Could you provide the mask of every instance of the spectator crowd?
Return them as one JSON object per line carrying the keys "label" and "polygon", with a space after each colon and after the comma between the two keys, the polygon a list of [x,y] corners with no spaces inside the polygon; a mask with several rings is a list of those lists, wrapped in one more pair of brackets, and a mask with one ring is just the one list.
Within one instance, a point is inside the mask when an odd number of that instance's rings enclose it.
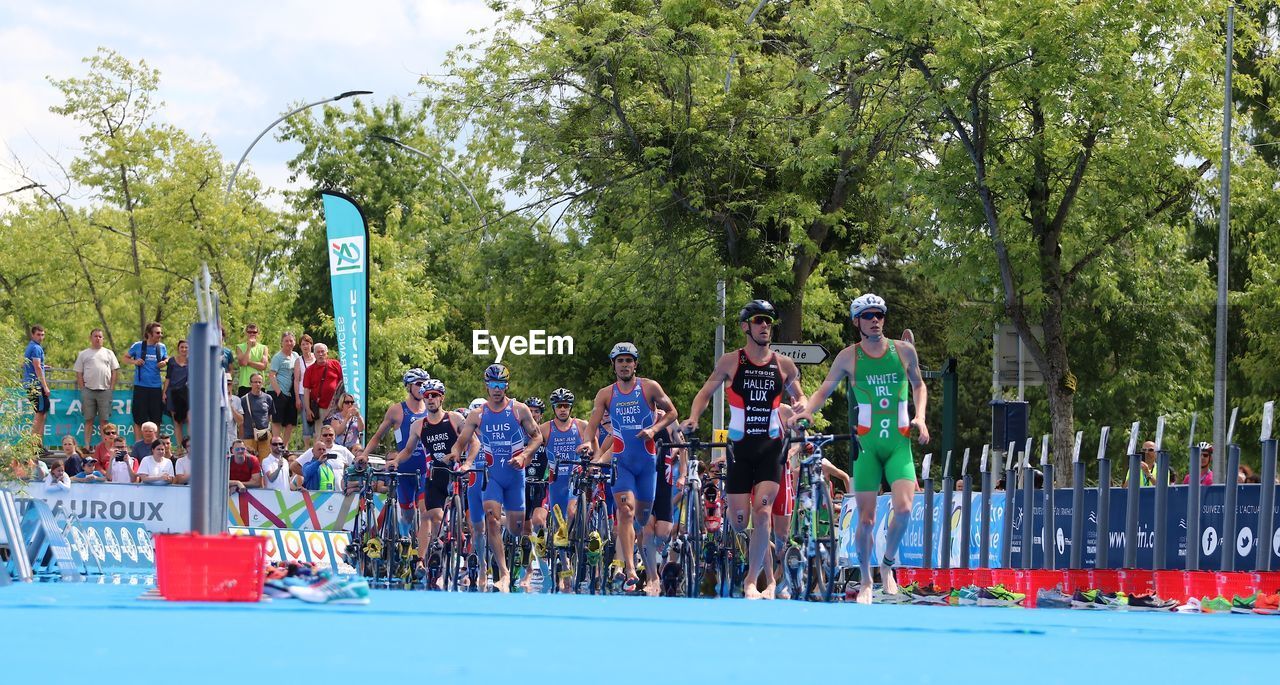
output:
{"label": "spectator crowd", "polygon": [[[224,339],[222,365],[227,381],[226,404],[232,417],[228,464],[231,492],[255,488],[279,490],[342,490],[344,473],[363,443],[364,420],[345,386],[342,366],[323,343],[316,343],[310,335],[283,331],[277,351],[260,341],[262,331],[253,323],[245,326],[242,342],[231,344]],[[143,328],[141,339],[131,344],[120,358],[105,344],[102,328],[89,331],[88,346],[77,354],[73,365],[83,423],[83,445],[71,434],[62,435],[59,450],[19,465],[18,477],[44,481],[50,488],[69,489],[75,483],[187,484],[190,477],[188,341],[180,340],[170,354],[162,324],[153,321]],[[44,327],[31,326],[21,379],[33,415],[32,431],[42,446],[51,404]],[[111,417],[116,397],[129,392],[134,440],[130,446]],[[131,368],[131,390],[117,391],[122,364]],[[173,426],[172,436],[160,433],[166,415]],[[289,451],[296,438],[300,452]]]}

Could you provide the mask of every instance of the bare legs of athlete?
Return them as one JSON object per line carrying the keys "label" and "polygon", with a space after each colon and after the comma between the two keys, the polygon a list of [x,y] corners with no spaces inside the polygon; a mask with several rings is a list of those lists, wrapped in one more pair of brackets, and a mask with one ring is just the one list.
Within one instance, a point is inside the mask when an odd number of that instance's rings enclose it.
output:
{"label": "bare legs of athlete", "polygon": [[[910,520],[911,506],[915,485],[911,480],[898,480],[891,484],[892,515],[886,533],[885,555],[881,565],[882,586],[886,594],[897,594],[898,588],[891,564],[896,558],[898,548]],[[862,582],[856,602],[868,605],[872,603],[873,587],[871,572],[871,564],[874,553],[873,530],[876,512],[877,492],[855,492],[858,509],[858,524],[855,534],[855,543],[859,558]]]}
{"label": "bare legs of athlete", "polygon": [[659,521],[651,514],[643,530],[641,552],[643,562],[646,569],[646,582],[645,593],[650,596],[657,596],[661,594],[661,570],[664,563],[672,528],[672,522]]}
{"label": "bare legs of athlete", "polygon": [[[495,587],[499,593],[510,593],[510,572],[505,555],[502,533],[502,508],[500,503],[496,501],[484,501],[486,532],[489,546],[492,551],[498,571],[498,577],[495,581]],[[506,519],[507,530],[513,535],[518,537],[522,531],[524,522],[524,511],[518,512],[509,512]]]}
{"label": "bare legs of athlete", "polygon": [[615,500],[617,505],[616,514],[617,553],[624,565],[624,572],[628,580],[638,580],[635,564],[635,547],[638,527],[637,520],[644,521],[649,517],[653,502],[641,502],[636,499],[635,492],[615,492]]}
{"label": "bare legs of athlete", "polygon": [[770,554],[772,506],[780,488],[777,482],[763,481],[755,485],[752,494],[729,494],[728,501],[734,530],[740,532],[745,531],[747,527],[747,516],[749,510],[751,525],[747,573],[744,583],[744,596],[748,599],[773,599],[776,587],[771,572],[767,577],[767,586],[763,592],[758,589],[758,581]]}
{"label": "bare legs of athlete", "polygon": [[[548,517],[548,510],[540,506],[532,510],[524,525],[524,535],[529,538],[531,546],[531,557],[530,561],[536,564],[540,564],[544,561],[538,553],[538,546],[534,539],[540,536],[546,548],[550,551],[552,543],[546,540],[546,528]],[[532,573],[527,572],[521,582],[523,591],[527,593],[531,591]],[[544,584],[547,579],[543,578]]]}

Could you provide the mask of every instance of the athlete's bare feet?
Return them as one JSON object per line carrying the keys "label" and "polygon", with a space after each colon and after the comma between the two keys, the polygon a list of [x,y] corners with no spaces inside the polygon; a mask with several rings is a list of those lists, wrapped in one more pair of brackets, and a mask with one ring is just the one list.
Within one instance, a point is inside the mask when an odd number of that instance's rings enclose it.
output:
{"label": "athlete's bare feet", "polygon": [[773,600],[776,596],[776,586],[773,582],[766,586],[764,590],[760,592],[760,599]]}
{"label": "athlete's bare feet", "polygon": [[882,588],[885,594],[892,595],[898,594],[899,590],[893,568],[890,566],[881,565],[880,570],[881,574]]}
{"label": "athlete's bare feet", "polygon": [[500,575],[494,583],[495,590],[500,593],[510,593],[510,583],[511,581],[509,573]]}
{"label": "athlete's bare feet", "polygon": [[865,605],[872,605],[873,588],[869,582],[861,588],[856,598],[857,603]]}
{"label": "athlete's bare feet", "polygon": [[659,581],[647,582],[644,589],[646,595],[652,597],[656,597],[661,595],[661,585]]}
{"label": "athlete's bare feet", "polygon": [[744,598],[751,600],[761,599],[762,595],[754,583],[747,583],[744,588]]}

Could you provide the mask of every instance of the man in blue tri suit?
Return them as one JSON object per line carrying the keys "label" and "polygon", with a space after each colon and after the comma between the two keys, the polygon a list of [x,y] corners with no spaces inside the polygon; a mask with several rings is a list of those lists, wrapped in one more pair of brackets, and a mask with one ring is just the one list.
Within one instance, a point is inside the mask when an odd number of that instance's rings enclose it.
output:
{"label": "man in blue tri suit", "polygon": [[[609,355],[617,381],[599,390],[595,397],[592,415],[578,451],[586,453],[592,450],[598,429],[607,415],[612,426],[611,433],[596,459],[602,463],[615,462],[616,482],[613,489],[617,505],[615,521],[618,553],[626,576],[623,587],[624,592],[637,592],[638,576],[635,563],[635,544],[640,525],[648,520],[656,492],[657,468],[655,437],[678,419],[675,407],[659,384],[654,380],[639,378],[636,374],[639,352],[635,345],[627,341],[614,345]],[[659,408],[665,413],[658,417]]]}
{"label": "man in blue tri suit", "polygon": [[[430,379],[429,374],[420,368],[413,368],[405,372],[402,379],[406,389],[406,399],[389,407],[385,413],[383,421],[356,458],[359,463],[364,464],[382,437],[390,429],[395,440],[395,451],[390,452],[386,468],[407,473],[418,472],[417,478],[402,477],[397,480],[397,500],[399,504],[402,525],[408,526],[415,515],[415,508],[424,507],[425,482],[429,475],[425,450],[418,448],[407,458],[397,458],[396,452],[403,451],[410,437],[410,426],[428,412],[424,397],[426,385]],[[428,526],[420,525],[418,529],[419,554],[424,553],[429,531]]]}
{"label": "man in blue tri suit", "polygon": [[[540,426],[543,440],[547,451],[551,481],[548,486],[546,503],[542,511],[544,518],[549,511],[557,525],[553,544],[557,551],[568,546],[568,521],[572,520],[576,507],[576,500],[571,497],[570,484],[573,465],[565,461],[577,459],[577,450],[586,432],[587,422],[570,416],[576,396],[567,388],[556,388],[549,397],[553,410],[553,418]],[[537,535],[545,536],[545,522],[534,520],[536,546],[539,542],[545,546],[545,539],[537,540]],[[569,571],[568,577],[559,579],[562,591],[569,591],[573,571]]]}
{"label": "man in blue tri suit", "polygon": [[525,514],[525,469],[533,452],[542,444],[542,434],[527,406],[507,396],[510,372],[504,365],[495,363],[486,368],[484,375],[488,397],[485,404],[468,415],[448,459],[455,460],[460,456],[462,446],[470,443],[473,436],[479,436],[484,465],[488,470],[488,483],[483,494],[486,533],[498,570],[495,588],[500,592],[510,592],[510,571],[506,562],[500,521],[505,508],[507,529],[515,537],[522,533]]}

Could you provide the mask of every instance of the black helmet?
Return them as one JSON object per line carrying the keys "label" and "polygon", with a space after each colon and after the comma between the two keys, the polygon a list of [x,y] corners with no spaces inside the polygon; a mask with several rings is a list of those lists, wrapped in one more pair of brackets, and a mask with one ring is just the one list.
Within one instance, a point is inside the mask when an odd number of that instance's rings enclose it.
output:
{"label": "black helmet", "polygon": [[558,388],[553,390],[549,398],[553,405],[566,404],[573,404],[575,401],[575,396],[571,391],[565,388]]}
{"label": "black helmet", "polygon": [[545,412],[545,404],[541,398],[537,397],[530,397],[524,403],[531,409],[537,409]]}
{"label": "black helmet", "polygon": [[775,308],[770,302],[761,299],[757,299],[750,302],[740,310],[739,322],[745,322],[758,315],[762,315],[767,316],[775,320],[778,318]]}

